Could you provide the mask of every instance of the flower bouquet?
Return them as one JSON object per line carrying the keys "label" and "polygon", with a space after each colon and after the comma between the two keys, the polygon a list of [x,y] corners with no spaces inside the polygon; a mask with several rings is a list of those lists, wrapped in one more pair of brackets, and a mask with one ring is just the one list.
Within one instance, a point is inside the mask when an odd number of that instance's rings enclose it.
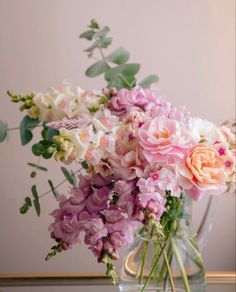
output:
{"label": "flower bouquet", "polygon": [[[140,68],[140,64],[128,64],[129,52],[121,47],[105,57],[103,49],[108,47],[112,40],[107,36],[109,27],[100,28],[99,24],[93,20],[89,26],[89,30],[79,36],[94,43],[85,50],[90,58],[94,58],[95,53],[99,52],[102,57],[86,70],[87,77],[95,77],[103,73],[108,85],[101,90],[83,90],[78,87],[76,92],[72,91],[71,85],[65,81],[57,88],[51,88],[45,93],[34,92],[29,94],[18,95],[9,91],[12,102],[21,103],[20,110],[27,113],[20,125],[20,131],[22,146],[31,141],[34,128],[41,127],[42,140],[32,145],[32,151],[35,156],[46,159],[52,158],[67,165],[75,162],[78,170],[71,172],[65,167],[60,168],[67,179],[56,185],[48,179],[50,190],[39,196],[35,183],[31,188],[32,196],[27,196],[19,211],[24,214],[33,206],[40,216],[41,198],[50,192],[55,196],[59,204],[58,208],[52,212],[53,222],[49,227],[51,237],[56,242],[46,257],[47,260],[79,243],[84,242],[93,253],[98,261],[106,265],[106,273],[115,283],[116,279],[113,262],[119,258],[119,247],[130,246],[128,253],[125,258],[120,276],[120,291],[143,291],[147,288],[152,291],[175,291],[178,287],[190,292],[194,285],[204,285],[204,267],[195,235],[191,228],[191,200],[197,200],[206,195],[218,195],[231,188],[235,178],[235,139],[229,122],[219,127],[206,120],[192,116],[185,109],[173,106],[160,96],[156,84],[158,80],[157,75],[150,75],[141,82],[137,82],[136,75]],[[4,141],[9,130],[6,123],[0,121],[0,142]],[[67,196],[59,195],[58,188],[65,181],[71,183]],[[35,178],[37,171],[48,170],[39,163],[29,163],[33,170],[30,177]]]}

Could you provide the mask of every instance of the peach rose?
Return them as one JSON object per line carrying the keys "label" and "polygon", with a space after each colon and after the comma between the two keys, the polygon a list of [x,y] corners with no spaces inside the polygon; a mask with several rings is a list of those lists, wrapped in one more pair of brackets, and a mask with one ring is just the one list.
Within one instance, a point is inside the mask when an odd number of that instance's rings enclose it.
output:
{"label": "peach rose", "polygon": [[197,200],[205,193],[212,194],[218,194],[223,192],[226,187],[227,174],[224,169],[224,165],[222,160],[218,152],[214,147],[204,143],[200,143],[190,150],[190,152],[186,156],[185,161],[181,163],[178,167],[179,183],[193,199]]}

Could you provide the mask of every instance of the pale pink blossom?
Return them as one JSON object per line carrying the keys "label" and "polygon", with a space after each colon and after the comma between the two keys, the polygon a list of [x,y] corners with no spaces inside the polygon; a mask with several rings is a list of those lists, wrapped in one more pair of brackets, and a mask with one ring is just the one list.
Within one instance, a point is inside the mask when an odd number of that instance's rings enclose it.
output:
{"label": "pale pink blossom", "polygon": [[189,136],[186,127],[183,123],[172,120],[167,119],[163,117],[159,117],[148,121],[143,124],[139,131],[139,143],[143,149],[143,153],[145,157],[149,163],[153,163],[161,161],[172,161],[178,159],[182,159],[187,149],[191,146]]}

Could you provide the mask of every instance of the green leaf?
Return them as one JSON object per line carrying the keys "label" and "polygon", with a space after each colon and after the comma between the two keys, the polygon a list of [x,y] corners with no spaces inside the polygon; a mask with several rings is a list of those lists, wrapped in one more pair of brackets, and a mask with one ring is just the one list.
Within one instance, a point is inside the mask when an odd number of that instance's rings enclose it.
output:
{"label": "green leaf", "polygon": [[108,37],[110,38],[103,38],[98,41],[98,46],[101,48],[107,48],[112,42],[112,38]]}
{"label": "green leaf", "polygon": [[26,197],[25,200],[24,204],[20,207],[20,213],[23,214],[27,213],[27,212],[32,205],[31,199],[28,197]]}
{"label": "green leaf", "polygon": [[70,174],[73,181],[73,185],[76,186],[76,185],[77,181],[76,183],[76,178],[73,172],[74,171],[70,171]]}
{"label": "green leaf", "polygon": [[100,48],[107,48],[112,42],[112,38],[102,38],[94,42],[91,46],[84,50],[86,52],[92,52],[94,49],[99,47]]}
{"label": "green leaf", "polygon": [[27,212],[29,208],[29,206],[28,205],[24,203],[20,208],[20,213],[23,214],[27,213]]}
{"label": "green leaf", "polygon": [[51,142],[53,141],[53,137],[58,135],[61,133],[56,129],[55,129],[48,127],[45,125],[44,124],[44,128],[41,133],[43,138],[48,141],[52,141]]}
{"label": "green leaf", "polygon": [[32,171],[30,175],[31,178],[35,178],[37,174],[35,171]]}
{"label": "green leaf", "polygon": [[129,58],[129,52],[123,48],[121,47],[117,49],[105,58],[107,59],[107,60],[113,63],[118,64],[123,64],[127,62]]}
{"label": "green leaf", "polygon": [[4,141],[6,139],[7,135],[7,124],[1,120],[0,121],[0,143]]}
{"label": "green leaf", "polygon": [[29,116],[25,116],[22,120],[20,124],[20,130],[21,144],[24,145],[25,145],[30,142],[33,137],[32,131],[31,130],[37,126],[40,122],[36,119],[30,118]]}
{"label": "green leaf", "polygon": [[64,167],[61,167],[61,170],[68,181],[71,185],[74,185],[74,181],[72,177],[71,176],[71,175],[68,170]]}
{"label": "green leaf", "polygon": [[87,27],[94,29],[99,29],[100,27],[98,23],[95,19],[92,19],[89,26]]}
{"label": "green leaf", "polygon": [[36,185],[33,185],[31,189],[32,194],[34,198],[34,202],[33,200],[35,210],[37,215],[40,216],[41,207],[40,206],[39,199],[36,187]]}
{"label": "green leaf", "polygon": [[84,38],[88,40],[92,40],[94,36],[95,32],[93,30],[89,30],[85,32],[79,35],[81,36],[78,37],[83,38]]}
{"label": "green leaf", "polygon": [[[134,76],[125,76],[121,74],[118,78],[108,82],[108,86],[109,88],[113,88],[115,87],[117,89],[125,88],[129,89],[135,86],[136,82],[136,80]],[[128,85],[127,83],[128,81]]]}
{"label": "green leaf", "polygon": [[34,155],[39,156],[45,153],[47,148],[47,146],[46,146],[41,143],[37,143],[33,145],[32,146],[32,151]]}
{"label": "green leaf", "polygon": [[58,199],[59,195],[58,191],[56,190],[51,180],[48,180],[49,185],[53,194],[56,199]]}
{"label": "green leaf", "polygon": [[53,156],[53,152],[47,152],[47,149],[46,152],[42,154],[43,158],[45,159],[49,159]]}
{"label": "green leaf", "polygon": [[88,164],[86,160],[85,160],[81,162],[81,166],[85,169],[88,169]]}
{"label": "green leaf", "polygon": [[108,69],[109,69],[108,65],[103,61],[99,61],[88,68],[85,73],[87,75],[85,76],[91,77],[95,77],[103,73]]}
{"label": "green leaf", "polygon": [[95,36],[100,38],[104,38],[110,30],[108,26],[103,27],[101,30],[100,30],[97,32],[96,32]]}
{"label": "green leaf", "polygon": [[26,197],[25,199],[25,203],[29,206],[32,206],[31,198],[30,197]]}
{"label": "green leaf", "polygon": [[157,75],[150,75],[148,76],[139,83],[140,86],[144,88],[146,88],[150,86],[151,84],[156,83],[157,83],[159,79]]}
{"label": "green leaf", "polygon": [[36,187],[36,185],[33,185],[31,189],[32,194],[35,200],[38,200],[39,199]]}
{"label": "green leaf", "polygon": [[108,81],[112,81],[118,78],[120,74],[123,75],[128,76],[132,76],[136,74],[139,70],[140,69],[140,65],[138,64],[123,64],[121,65],[110,69],[105,72],[105,79]]}
{"label": "green leaf", "polygon": [[39,170],[45,171],[49,170],[47,168],[33,163],[27,163],[28,165]]}

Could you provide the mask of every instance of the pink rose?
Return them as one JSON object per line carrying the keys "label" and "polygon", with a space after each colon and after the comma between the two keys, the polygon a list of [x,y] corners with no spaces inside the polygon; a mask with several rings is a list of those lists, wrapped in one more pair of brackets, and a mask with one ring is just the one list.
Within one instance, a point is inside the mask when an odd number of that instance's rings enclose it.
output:
{"label": "pink rose", "polygon": [[184,158],[184,154],[190,145],[189,137],[185,126],[183,123],[172,120],[170,120],[165,117],[158,117],[151,120],[146,121],[142,126],[139,131],[140,144],[143,149],[143,153],[148,162],[154,164],[152,163],[163,161],[168,161],[175,162],[176,158],[180,159]]}
{"label": "pink rose", "polygon": [[219,152],[212,146],[206,144],[200,143],[191,150],[187,155],[184,162],[180,164],[178,168],[179,176],[179,183],[193,199],[197,200],[205,193],[213,194],[217,194],[222,193],[225,189],[225,183],[227,179],[226,173],[224,169],[223,161],[220,156]]}

